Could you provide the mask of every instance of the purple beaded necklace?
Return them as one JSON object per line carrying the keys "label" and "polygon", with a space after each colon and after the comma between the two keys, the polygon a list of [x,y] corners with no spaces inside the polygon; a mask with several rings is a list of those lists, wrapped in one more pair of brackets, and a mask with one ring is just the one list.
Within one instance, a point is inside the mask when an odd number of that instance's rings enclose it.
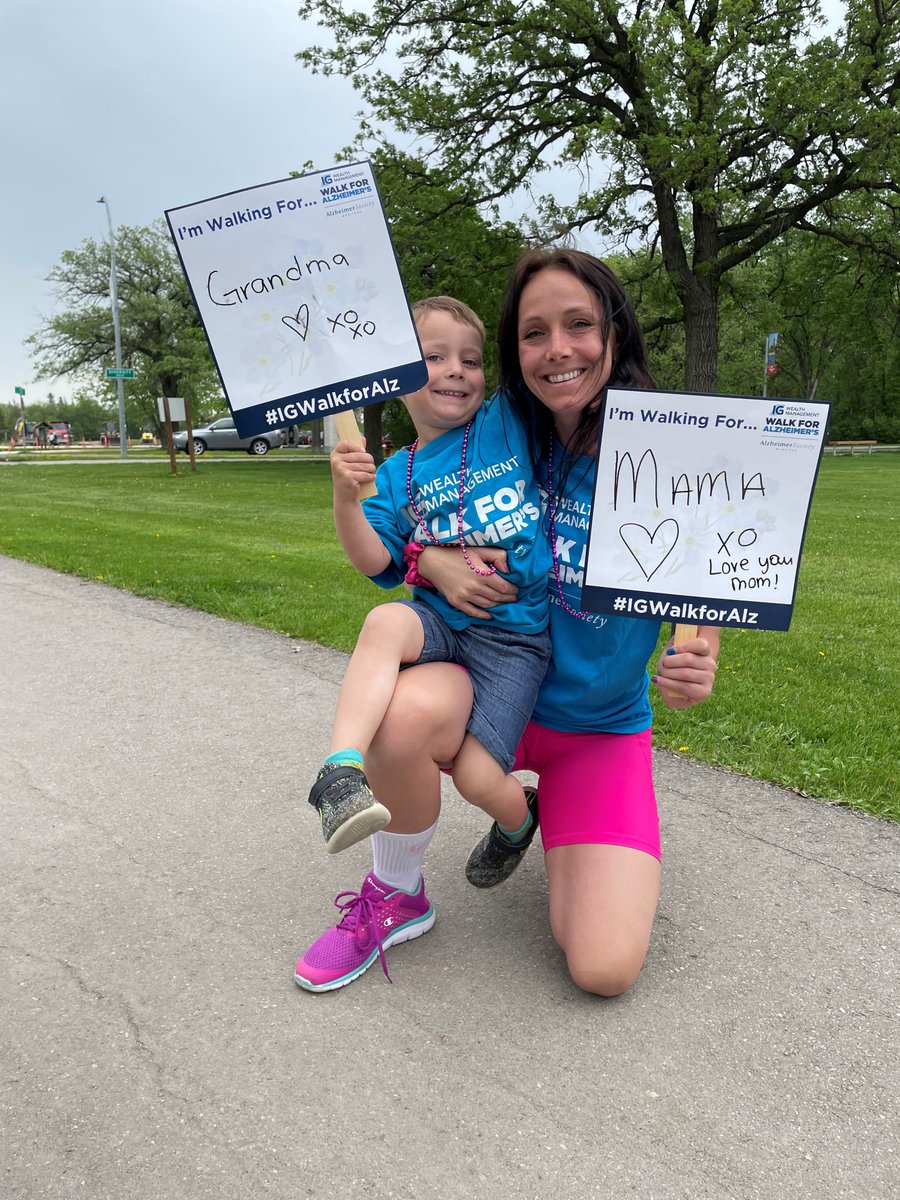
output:
{"label": "purple beaded necklace", "polygon": [[557,551],[555,524],[556,503],[553,486],[553,437],[551,433],[548,455],[548,477],[547,482],[548,502],[549,534],[551,546],[553,569],[557,590],[561,604],[570,615],[582,619],[588,619],[592,614],[574,609],[567,603],[562,589]]}
{"label": "purple beaded necklace", "polygon": [[[487,577],[496,573],[496,567],[492,565],[487,569],[478,568],[469,556],[463,533],[464,523],[464,500],[467,448],[470,430],[473,422],[470,420],[465,427],[464,431],[459,475],[458,540],[465,561],[470,570],[479,575]],[[407,495],[410,508],[426,538],[434,545],[440,544],[428,528],[413,499],[412,492],[412,473],[415,454],[419,445],[418,436],[410,447],[407,471]]]}

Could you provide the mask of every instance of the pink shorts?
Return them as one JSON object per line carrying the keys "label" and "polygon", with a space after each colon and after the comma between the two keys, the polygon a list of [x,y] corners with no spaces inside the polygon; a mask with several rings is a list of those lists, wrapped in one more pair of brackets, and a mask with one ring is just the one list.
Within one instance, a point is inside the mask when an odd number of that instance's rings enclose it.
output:
{"label": "pink shorts", "polygon": [[539,775],[538,789],[541,835],[545,851],[555,846],[577,844],[612,844],[635,848],[660,859],[659,821],[652,776],[651,731],[628,734],[598,733],[573,733],[550,730],[531,721],[526,729],[516,755],[514,770],[527,770]]}

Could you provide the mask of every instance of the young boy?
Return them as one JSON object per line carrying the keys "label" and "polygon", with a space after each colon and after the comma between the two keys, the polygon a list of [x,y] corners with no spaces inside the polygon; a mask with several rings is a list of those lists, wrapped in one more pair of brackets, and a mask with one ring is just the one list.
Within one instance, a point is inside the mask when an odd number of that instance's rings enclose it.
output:
{"label": "young boy", "polygon": [[[346,553],[358,570],[386,588],[398,583],[398,563],[407,562],[406,582],[414,585],[413,598],[378,606],[367,616],[339,694],[329,754],[308,799],[320,814],[327,850],[337,852],[386,826],[390,812],[371,793],[363,770],[364,758],[388,708],[401,666],[430,661],[457,661],[470,672],[475,700],[466,738],[453,765],[453,780],[460,793],[495,819],[501,839],[484,839],[485,867],[494,883],[514,868],[536,832],[535,800],[509,772],[549,659],[547,580],[551,556],[522,426],[504,407],[484,400],[483,324],[469,307],[449,297],[436,297],[416,303],[413,312],[428,371],[428,384],[404,399],[418,434],[413,446],[395,453],[375,472],[371,455],[342,441],[332,453],[335,526]],[[452,607],[416,570],[417,549],[432,543],[460,545],[471,568],[466,545],[490,545],[507,551],[508,577],[519,588],[515,602],[494,608],[491,622],[472,618]],[[375,476],[378,494],[360,503],[359,488]],[[479,862],[470,860],[467,875],[479,887]]]}

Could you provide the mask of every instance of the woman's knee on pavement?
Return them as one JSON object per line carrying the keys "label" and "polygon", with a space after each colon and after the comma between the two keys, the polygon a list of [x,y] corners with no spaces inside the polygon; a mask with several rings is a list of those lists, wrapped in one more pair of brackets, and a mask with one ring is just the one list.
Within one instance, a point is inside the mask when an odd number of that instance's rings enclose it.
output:
{"label": "woman's knee on pavement", "polygon": [[659,862],[650,855],[624,847],[609,845],[576,845],[551,848],[547,855],[551,926],[555,939],[565,954],[571,979],[584,991],[610,997],[626,992],[639,976],[647,952],[659,891]]}
{"label": "woman's knee on pavement", "polygon": [[639,976],[646,953],[646,945],[609,944],[598,941],[593,944],[580,943],[569,947],[560,943],[565,953],[570,977],[579,988],[587,992],[606,997],[615,997],[629,990]]}

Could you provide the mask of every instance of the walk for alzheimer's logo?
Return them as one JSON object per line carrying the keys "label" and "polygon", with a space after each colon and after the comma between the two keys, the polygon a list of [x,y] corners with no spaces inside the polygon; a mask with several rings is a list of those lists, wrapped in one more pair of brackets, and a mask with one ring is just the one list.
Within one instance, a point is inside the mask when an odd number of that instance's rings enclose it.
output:
{"label": "walk for alzheimer's logo", "polygon": [[328,205],[355,200],[374,193],[372,178],[356,164],[355,168],[324,174],[320,177],[320,190],[321,202]]}
{"label": "walk for alzheimer's logo", "polygon": [[789,438],[800,437],[820,438],[823,432],[822,411],[821,405],[814,406],[795,403],[777,403],[772,405],[765,419],[763,434],[774,435],[782,435]]}

